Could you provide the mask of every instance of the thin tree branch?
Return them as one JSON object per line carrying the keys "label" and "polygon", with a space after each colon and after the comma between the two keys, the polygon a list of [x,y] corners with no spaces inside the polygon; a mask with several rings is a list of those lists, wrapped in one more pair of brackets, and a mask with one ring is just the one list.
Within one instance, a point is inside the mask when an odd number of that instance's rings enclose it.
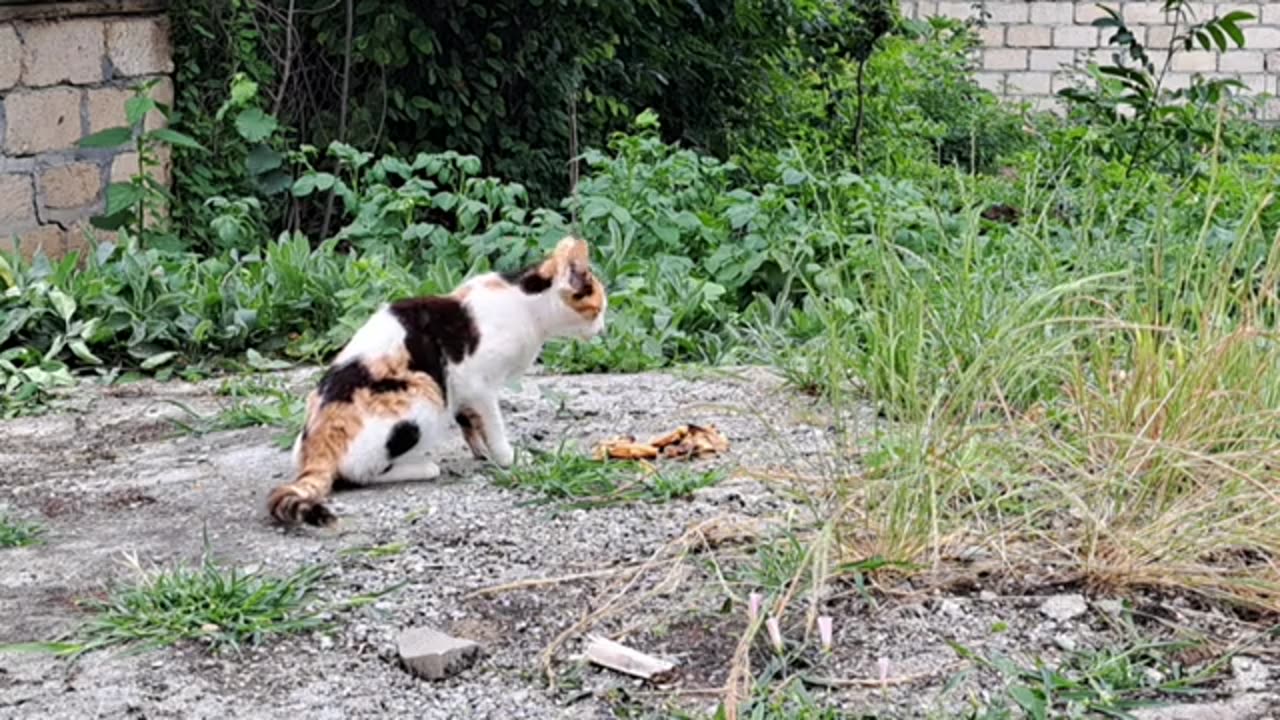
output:
{"label": "thin tree branch", "polygon": [[[339,113],[339,140],[344,143],[347,139],[347,127],[350,86],[351,64],[353,48],[354,16],[354,0],[345,0],[346,20],[346,31],[344,45],[344,58]],[[327,198],[321,233],[321,239],[328,238],[334,202],[334,191],[331,189]]]}

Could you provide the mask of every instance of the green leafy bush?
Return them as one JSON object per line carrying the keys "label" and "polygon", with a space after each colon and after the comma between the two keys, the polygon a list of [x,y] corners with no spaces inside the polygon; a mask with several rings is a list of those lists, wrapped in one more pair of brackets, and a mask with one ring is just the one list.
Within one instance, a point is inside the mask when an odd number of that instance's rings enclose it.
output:
{"label": "green leafy bush", "polygon": [[878,41],[878,50],[867,60],[860,94],[859,63],[855,57],[842,55],[820,60],[797,44],[773,62],[768,91],[755,100],[759,110],[734,134],[738,152],[745,154],[751,167],[766,166],[777,151],[794,148],[832,172],[847,169],[912,176],[930,173],[935,165],[956,166],[971,171],[990,172],[1000,157],[1028,144],[1019,117],[973,81],[971,54],[978,41],[969,25],[943,17],[924,21],[901,21],[894,32]]}

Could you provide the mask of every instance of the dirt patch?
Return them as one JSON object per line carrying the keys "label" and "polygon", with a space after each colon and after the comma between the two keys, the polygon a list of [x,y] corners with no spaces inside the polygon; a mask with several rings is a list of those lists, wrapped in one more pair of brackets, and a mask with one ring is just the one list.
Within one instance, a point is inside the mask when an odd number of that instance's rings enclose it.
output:
{"label": "dirt patch", "polygon": [[[326,565],[325,602],[403,587],[342,617],[333,631],[285,639],[220,657],[196,647],[169,648],[131,657],[97,652],[75,663],[41,656],[0,655],[0,717],[272,718],[295,713],[311,718],[602,718],[615,716],[609,699],[636,682],[574,663],[578,638],[565,645],[559,668],[578,677],[578,690],[547,693],[537,660],[545,645],[594,608],[613,577],[602,572],[643,563],[694,525],[722,515],[778,520],[794,505],[744,473],[736,473],[686,502],[569,511],[530,504],[527,492],[497,488],[458,436],[443,452],[441,479],[341,492],[332,504],[341,521],[333,530],[279,530],[264,517],[265,494],[289,475],[289,454],[271,444],[277,430],[266,428],[193,436],[178,433],[173,422],[188,416],[166,398],[205,414],[222,405],[213,382],[200,385],[139,383],[119,392],[84,386],[78,412],[0,423],[5,480],[0,486],[0,504],[43,519],[48,531],[42,545],[0,552],[0,643],[51,639],[83,618],[74,603],[136,572],[119,560],[128,552],[144,563],[192,562],[200,557],[206,535],[218,561],[286,573],[308,562]],[[1089,614],[1060,624],[1037,612],[1042,598],[979,577],[939,593],[892,600],[867,598],[851,589],[824,599],[821,611],[836,618],[836,638],[831,654],[810,657],[808,672],[828,678],[873,678],[885,662],[893,676],[915,678],[883,688],[832,687],[829,701],[884,717],[954,717],[967,697],[942,691],[960,669],[953,642],[975,650],[1058,658],[1064,645],[1108,647],[1126,632],[1092,599]],[[752,370],[715,378],[679,375],[532,377],[502,399],[516,444],[552,450],[567,441],[587,453],[595,441],[621,432],[649,438],[682,423],[713,423],[732,442],[729,453],[700,463],[731,469],[783,468],[823,457],[827,424],[807,421],[811,401],[780,390],[772,376]],[[645,606],[597,628],[647,651],[682,661],[680,688],[703,688],[723,682],[745,621],[741,605],[726,604],[723,579],[694,556],[677,584]],[[441,683],[420,682],[397,666],[395,640],[402,628],[427,624],[484,643],[484,656],[474,668]],[[1225,646],[1254,630],[1246,619],[1159,600],[1183,626],[1202,628]],[[568,575],[581,579],[474,597],[483,587]],[[978,695],[991,689],[990,679],[973,676],[957,686]],[[714,540],[716,551],[744,554],[737,536]],[[315,374],[311,370],[285,374],[285,381],[301,387]],[[788,627],[788,638],[803,637],[804,628]],[[752,666],[771,662],[763,649]],[[705,709],[706,696],[685,705]],[[876,426],[869,410],[860,426]],[[1149,620],[1153,634],[1166,621]]]}

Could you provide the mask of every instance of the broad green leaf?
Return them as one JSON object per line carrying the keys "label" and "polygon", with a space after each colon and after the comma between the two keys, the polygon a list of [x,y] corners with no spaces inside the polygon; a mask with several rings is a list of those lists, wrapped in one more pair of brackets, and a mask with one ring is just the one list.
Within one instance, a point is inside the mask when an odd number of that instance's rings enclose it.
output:
{"label": "broad green leaf", "polygon": [[141,363],[140,367],[145,370],[150,370],[161,366],[171,361],[177,355],[177,351],[167,351],[150,356]]}
{"label": "broad green leaf", "polygon": [[314,174],[308,174],[299,178],[294,182],[292,190],[293,194],[298,197],[305,197],[315,192],[317,185]]}
{"label": "broad green leaf", "polygon": [[205,149],[201,144],[186,134],[167,128],[159,128],[148,133],[149,137],[165,142],[171,145],[190,149],[201,150]]}
{"label": "broad green leaf", "polygon": [[230,100],[237,107],[242,106],[251,100],[257,95],[259,87],[258,83],[248,78],[242,73],[237,73],[232,82],[230,92]]}
{"label": "broad green leaf", "polygon": [[236,128],[241,137],[250,142],[262,142],[278,129],[277,119],[265,113],[260,108],[252,107],[246,109],[239,113],[235,121]]}
{"label": "broad green leaf", "polygon": [[64,321],[69,321],[76,309],[76,304],[75,300],[60,290],[55,288],[49,291],[49,298],[51,303]]}
{"label": "broad green leaf", "polygon": [[[1221,19],[1217,25],[1234,41],[1237,46],[1243,48],[1245,45],[1245,36],[1232,17],[1238,13],[1232,13]],[[1250,19],[1253,17],[1247,13],[1239,13],[1248,17],[1243,19]]]}
{"label": "broad green leaf", "polygon": [[132,96],[125,103],[125,110],[126,122],[131,126],[135,126],[141,122],[149,112],[159,109],[156,103],[152,98],[145,96]]}
{"label": "broad green leaf", "polygon": [[69,342],[68,346],[79,359],[86,363],[94,365],[99,365],[103,362],[91,352],[84,340],[76,339]]}
{"label": "broad green leaf", "polygon": [[107,187],[104,215],[110,217],[121,211],[132,208],[145,197],[145,190],[136,184],[126,183],[113,183]]}
{"label": "broad green leaf", "polygon": [[1215,43],[1220,51],[1227,51],[1227,39],[1225,34],[1220,26],[1211,24],[1206,28],[1208,32],[1212,37]]}
{"label": "broad green leaf", "polygon": [[246,353],[248,363],[253,369],[265,371],[285,369],[291,367],[290,363],[279,360],[271,359],[265,357],[255,349],[249,348]]}
{"label": "broad green leaf", "polygon": [[1034,720],[1045,720],[1047,711],[1046,703],[1039,693],[1025,686],[1017,686],[1009,689],[1009,694],[1020,707]]}
{"label": "broad green leaf", "polygon": [[286,172],[280,170],[276,170],[267,173],[257,178],[258,185],[263,193],[267,195],[274,195],[288,190],[293,182],[293,178]]}
{"label": "broad green leaf", "polygon": [[97,149],[114,148],[129,142],[132,138],[132,130],[127,127],[116,127],[106,129],[82,138],[79,142],[79,147],[87,149]]}
{"label": "broad green leaf", "polygon": [[246,158],[246,167],[252,175],[261,175],[273,170],[280,168],[283,162],[283,156],[272,148],[264,144],[258,144],[250,151]]}

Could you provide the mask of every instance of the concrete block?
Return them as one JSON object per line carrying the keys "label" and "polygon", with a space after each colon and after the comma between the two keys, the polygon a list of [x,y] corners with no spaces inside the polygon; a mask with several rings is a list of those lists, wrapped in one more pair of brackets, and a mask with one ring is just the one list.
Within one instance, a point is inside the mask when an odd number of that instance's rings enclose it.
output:
{"label": "concrete block", "polygon": [[1051,91],[1051,80],[1052,74],[1048,72],[1024,72],[1011,74],[1008,79],[1008,89],[1010,94],[1017,95],[1049,95]]}
{"label": "concrete block", "polygon": [[1052,30],[1048,27],[1033,25],[1012,25],[1007,28],[1006,43],[1011,47],[1048,48],[1052,46]]}
{"label": "concrete block", "polygon": [[1126,24],[1130,26],[1139,25],[1157,25],[1164,24],[1168,19],[1162,2],[1147,0],[1135,2],[1127,2],[1123,5],[1122,16]]}
{"label": "concrete block", "polygon": [[1049,71],[1057,71],[1064,66],[1071,66],[1076,58],[1074,50],[1052,49],[1032,49],[1029,55],[1029,66],[1030,70]]}
{"label": "concrete block", "polygon": [[1027,51],[1023,49],[1015,49],[999,48],[984,50],[982,65],[983,69],[990,71],[999,70],[1024,70],[1027,66]]}
{"label": "concrete block", "polygon": [[1099,29],[1089,26],[1072,26],[1060,26],[1053,29],[1053,46],[1061,48],[1096,48],[1099,43]]}
{"label": "concrete block", "polygon": [[173,67],[168,21],[162,16],[129,19],[110,22],[107,26],[107,53],[116,75],[130,77],[172,73]]}
{"label": "concrete block", "polygon": [[39,175],[39,186],[42,193],[44,206],[53,209],[67,209],[91,205],[99,199],[101,192],[101,168],[96,164],[80,162],[49,168]]}
{"label": "concrete block", "polygon": [[472,665],[479,655],[480,646],[473,641],[455,638],[430,628],[420,627],[403,631],[398,640],[399,655],[405,667],[416,675],[425,679],[438,680],[457,674]]}
{"label": "concrete block", "polygon": [[68,82],[75,84],[97,83],[103,81],[104,29],[103,21],[92,19],[73,19],[29,24],[22,26],[23,53],[21,83],[28,87],[42,87]]}
{"label": "concrete block", "polygon": [[34,199],[34,186],[32,176],[23,174],[0,174],[0,237],[6,237],[13,231],[33,226],[37,223]]}
{"label": "concrete block", "polygon": [[81,90],[68,88],[47,88],[33,91],[11,92],[4,99],[6,130],[4,141],[4,151],[14,155],[25,155],[73,148],[81,137],[81,120],[80,116]]}
{"label": "concrete block", "polygon": [[1051,25],[1070,24],[1074,21],[1073,10],[1075,3],[1067,2],[1045,2],[1041,1],[1030,3],[1030,23],[1040,25]]}
{"label": "concrete block", "polygon": [[1029,3],[1024,0],[1014,1],[987,1],[984,5],[984,10],[990,17],[990,22],[997,23],[1026,23],[1029,18]]}
{"label": "concrete block", "polygon": [[0,25],[0,91],[6,90],[15,86],[21,78],[22,62],[22,45],[16,31],[12,25]]}

